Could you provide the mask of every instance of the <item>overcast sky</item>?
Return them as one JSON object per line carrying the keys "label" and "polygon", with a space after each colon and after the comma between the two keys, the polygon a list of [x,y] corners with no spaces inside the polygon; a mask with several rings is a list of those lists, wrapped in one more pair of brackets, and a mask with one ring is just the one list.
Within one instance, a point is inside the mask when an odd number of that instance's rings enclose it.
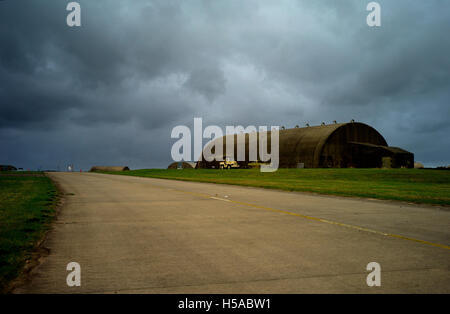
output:
{"label": "overcast sky", "polygon": [[93,165],[127,165],[133,168],[165,167],[171,162],[170,149],[175,140],[170,138],[172,128],[178,125],[193,125],[193,117],[202,117],[205,125],[280,125],[289,126],[349,121],[353,119],[373,126],[385,137],[389,145],[401,147],[414,153],[415,159],[429,166],[450,165],[450,39],[450,0],[401,0],[379,1],[382,11],[381,28],[369,28],[366,23],[368,0],[285,0],[159,0],[80,0],[82,26],[70,28],[66,23],[68,1],[60,0],[0,0],[0,163],[30,169],[61,169],[71,163],[86,170]]}

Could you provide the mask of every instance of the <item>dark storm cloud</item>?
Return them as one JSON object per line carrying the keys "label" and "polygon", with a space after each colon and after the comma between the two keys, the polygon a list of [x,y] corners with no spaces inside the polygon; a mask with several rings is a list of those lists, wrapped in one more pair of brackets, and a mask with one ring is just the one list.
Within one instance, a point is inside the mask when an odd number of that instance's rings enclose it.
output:
{"label": "dark storm cloud", "polygon": [[450,4],[446,1],[379,1],[382,8],[382,28],[372,29],[365,24],[367,1],[356,0],[342,1],[271,1],[267,0],[161,1],[79,1],[82,9],[82,28],[69,28],[65,23],[67,1],[10,0],[0,2],[0,144],[2,148],[2,163],[11,163],[26,167],[55,167],[72,161],[85,168],[95,163],[125,163],[133,167],[164,166],[170,162],[171,128],[179,124],[191,125],[193,117],[203,117],[205,124],[232,125],[282,125],[289,126],[355,119],[375,126],[391,144],[413,151],[419,161],[435,165],[450,162],[450,150],[446,136],[449,131],[450,101],[450,44],[445,30],[450,29]]}
{"label": "dark storm cloud", "polygon": [[223,72],[215,67],[210,68],[200,68],[192,71],[189,78],[184,85],[199,93],[205,96],[208,100],[213,101],[217,95],[225,93],[226,85],[226,81]]}

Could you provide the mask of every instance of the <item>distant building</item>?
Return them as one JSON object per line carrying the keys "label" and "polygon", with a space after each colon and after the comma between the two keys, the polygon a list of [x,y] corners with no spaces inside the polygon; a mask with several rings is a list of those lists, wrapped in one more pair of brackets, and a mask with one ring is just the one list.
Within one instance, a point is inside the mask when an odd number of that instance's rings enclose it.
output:
{"label": "distant building", "polygon": [[192,169],[196,168],[196,163],[194,162],[172,162],[168,167],[168,169]]}
{"label": "distant building", "polygon": [[0,165],[0,171],[17,171],[17,168],[11,165]]}
{"label": "distant building", "polygon": [[[358,168],[398,168],[402,167],[409,168],[414,167],[414,154],[402,149],[389,146],[383,136],[368,124],[353,122],[347,123],[332,123],[334,124],[279,130],[279,168],[347,168],[351,167]],[[210,162],[203,160],[202,156],[198,163],[197,168],[218,168],[219,162],[215,161]],[[245,134],[246,161],[238,161],[244,168],[249,162],[249,134]],[[234,135],[234,159],[237,159],[237,135]],[[223,150],[225,159],[226,147],[226,139],[233,135],[223,136]],[[270,131],[267,137],[268,145],[270,149]]]}

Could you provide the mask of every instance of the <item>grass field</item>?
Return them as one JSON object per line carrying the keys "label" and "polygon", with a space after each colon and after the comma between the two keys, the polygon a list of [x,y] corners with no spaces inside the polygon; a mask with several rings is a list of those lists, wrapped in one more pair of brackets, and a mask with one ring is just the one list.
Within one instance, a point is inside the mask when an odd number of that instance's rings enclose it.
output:
{"label": "grass field", "polygon": [[41,173],[20,172],[12,173],[0,174],[0,292],[5,292],[8,282],[17,277],[25,264],[26,260],[30,258],[33,250],[36,244],[43,236],[54,216],[57,199],[57,191],[51,180]]}
{"label": "grass field", "polygon": [[351,196],[404,201],[441,205],[450,205],[450,171],[425,169],[281,169],[272,173],[262,173],[257,169],[241,169],[225,170],[203,169],[185,169],[181,170],[171,169],[143,169],[123,172],[109,172],[114,174],[181,180],[229,184],[277,189],[292,191],[300,191],[345,196]]}

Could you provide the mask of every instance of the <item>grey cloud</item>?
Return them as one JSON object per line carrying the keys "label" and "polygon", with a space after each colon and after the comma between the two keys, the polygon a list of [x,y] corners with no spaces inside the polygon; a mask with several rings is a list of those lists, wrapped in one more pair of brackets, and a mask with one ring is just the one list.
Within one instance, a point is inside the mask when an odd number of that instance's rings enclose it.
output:
{"label": "grey cloud", "polygon": [[185,86],[204,95],[209,101],[213,101],[218,95],[225,93],[226,85],[226,81],[223,73],[220,69],[214,68],[200,68],[191,72],[188,80],[186,81]]}
{"label": "grey cloud", "polygon": [[78,164],[86,168],[93,163],[129,162],[132,167],[163,166],[170,161],[170,129],[178,124],[191,124],[194,117],[204,117],[205,124],[230,125],[280,125],[291,126],[354,119],[374,125],[387,139],[389,143],[416,152],[416,158],[426,164],[450,163],[450,149],[447,141],[450,94],[450,44],[445,30],[450,28],[450,4],[446,1],[379,1],[382,8],[382,28],[370,30],[365,23],[365,1],[294,0],[170,1],[79,0],[82,10],[82,28],[70,28],[65,25],[66,1],[8,0],[0,2],[0,134],[0,146],[6,149],[1,162],[37,166],[47,163],[49,168],[64,160],[78,160]]}

